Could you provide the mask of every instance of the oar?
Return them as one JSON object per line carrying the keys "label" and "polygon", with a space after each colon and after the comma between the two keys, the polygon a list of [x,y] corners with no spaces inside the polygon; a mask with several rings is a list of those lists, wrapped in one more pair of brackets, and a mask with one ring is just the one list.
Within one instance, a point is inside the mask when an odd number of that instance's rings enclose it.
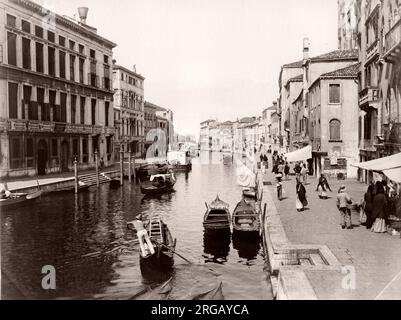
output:
{"label": "oar", "polygon": [[181,258],[185,261],[190,264],[192,264],[192,262],[187,259],[172,249],[167,246],[163,244],[159,243],[159,245],[167,249]]}

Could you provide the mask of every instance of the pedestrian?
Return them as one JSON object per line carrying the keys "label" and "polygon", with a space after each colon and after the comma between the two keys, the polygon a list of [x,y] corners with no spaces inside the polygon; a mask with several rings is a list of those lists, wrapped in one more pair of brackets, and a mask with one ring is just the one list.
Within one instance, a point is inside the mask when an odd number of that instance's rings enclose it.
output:
{"label": "pedestrian", "polygon": [[260,161],[262,164],[263,160],[263,154],[261,152],[260,157]]}
{"label": "pedestrian", "polygon": [[374,197],[373,190],[374,188],[372,184],[368,187],[367,191],[364,196],[363,210],[365,211],[366,217],[366,222],[365,224],[367,229],[370,229],[372,226],[374,221],[372,219],[373,198]]}
{"label": "pedestrian", "polygon": [[303,184],[305,184],[306,186],[307,182],[307,178],[308,172],[305,162],[302,166],[301,171],[301,173]]}
{"label": "pedestrian", "polygon": [[263,158],[263,162],[266,169],[268,168],[268,158],[266,154],[264,154]]}
{"label": "pedestrian", "polygon": [[149,255],[147,252],[145,245],[144,240],[146,241],[146,245],[150,252],[150,254],[154,254],[155,250],[148,234],[145,228],[143,221],[139,218],[137,217],[136,219],[131,222],[127,223],[127,227],[132,230],[136,230],[139,243],[143,258]]}
{"label": "pedestrian", "polygon": [[300,180],[301,170],[301,168],[298,162],[295,165],[294,170],[296,177],[297,180]]}
{"label": "pedestrian", "polygon": [[298,179],[297,178],[296,192],[297,196],[296,201],[296,208],[298,212],[300,212],[304,211],[305,207],[308,204],[306,196],[306,190],[304,186],[300,180]]}
{"label": "pedestrian", "polygon": [[348,229],[352,229],[351,212],[351,211],[348,205],[352,203],[352,200],[350,196],[346,193],[346,188],[343,184],[339,189],[337,196],[337,207],[340,212],[341,217],[341,221],[340,224],[342,228],[343,229],[347,228]]}
{"label": "pedestrian", "polygon": [[374,196],[372,206],[372,221],[374,221],[372,226],[371,231],[377,233],[383,233],[387,231],[386,223],[388,202],[386,194],[384,192],[384,188],[381,184],[377,188],[377,194]]}
{"label": "pedestrian", "polygon": [[324,174],[321,174],[321,176],[319,179],[318,184],[316,190],[320,199],[327,199],[328,197],[326,192],[326,188],[332,192],[332,191]]}
{"label": "pedestrian", "polygon": [[288,162],[285,162],[284,172],[286,180],[287,178],[288,180],[288,176],[289,174],[290,168],[288,164]]}
{"label": "pedestrian", "polygon": [[278,173],[277,173],[275,177],[276,177],[277,182],[276,186],[277,190],[277,196],[279,201],[281,201],[283,197],[283,193],[282,178],[282,174]]}
{"label": "pedestrian", "polygon": [[284,173],[284,169],[285,167],[283,162],[281,161],[278,166],[278,174],[279,172],[282,176]]}

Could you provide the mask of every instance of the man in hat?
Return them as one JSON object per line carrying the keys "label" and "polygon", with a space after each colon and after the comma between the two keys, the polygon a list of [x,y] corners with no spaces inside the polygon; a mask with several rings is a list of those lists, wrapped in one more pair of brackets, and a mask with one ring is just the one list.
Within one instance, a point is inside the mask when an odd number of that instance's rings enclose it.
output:
{"label": "man in hat", "polygon": [[142,254],[143,257],[146,257],[148,255],[146,251],[145,246],[144,239],[146,242],[146,244],[151,254],[155,254],[155,250],[146,229],[145,228],[143,221],[142,221],[140,216],[137,216],[135,220],[132,221],[127,224],[127,227],[132,230],[136,230],[138,239]]}
{"label": "man in hat", "polygon": [[351,211],[348,206],[348,205],[352,203],[352,199],[351,198],[346,192],[346,186],[342,185],[339,190],[337,196],[337,208],[339,209],[341,216],[341,226],[344,230],[347,226],[347,229],[352,229],[351,212]]}

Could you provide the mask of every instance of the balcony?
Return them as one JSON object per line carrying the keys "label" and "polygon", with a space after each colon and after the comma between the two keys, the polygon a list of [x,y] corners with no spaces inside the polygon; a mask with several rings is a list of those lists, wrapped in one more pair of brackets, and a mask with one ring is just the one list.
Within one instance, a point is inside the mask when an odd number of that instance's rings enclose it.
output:
{"label": "balcony", "polygon": [[369,45],[366,52],[366,63],[364,64],[368,64],[369,63],[380,54],[379,45],[379,40],[377,39],[375,40],[374,40],[372,44]]}
{"label": "balcony", "polygon": [[401,59],[401,19],[399,19],[394,25],[387,33],[385,36],[385,45],[384,60],[389,63],[394,63],[394,64],[400,61]]}
{"label": "balcony", "polygon": [[370,107],[377,108],[379,103],[379,92],[378,88],[374,87],[368,87],[359,92],[359,106],[361,109],[365,109]]}

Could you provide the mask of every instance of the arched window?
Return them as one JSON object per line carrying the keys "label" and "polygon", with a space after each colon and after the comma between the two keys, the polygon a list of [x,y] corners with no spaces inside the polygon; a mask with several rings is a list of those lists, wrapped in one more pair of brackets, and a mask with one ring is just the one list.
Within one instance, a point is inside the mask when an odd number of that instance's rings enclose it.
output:
{"label": "arched window", "polygon": [[330,140],[340,140],[341,138],[341,122],[338,120],[336,119],[332,119],[329,124],[330,134]]}

